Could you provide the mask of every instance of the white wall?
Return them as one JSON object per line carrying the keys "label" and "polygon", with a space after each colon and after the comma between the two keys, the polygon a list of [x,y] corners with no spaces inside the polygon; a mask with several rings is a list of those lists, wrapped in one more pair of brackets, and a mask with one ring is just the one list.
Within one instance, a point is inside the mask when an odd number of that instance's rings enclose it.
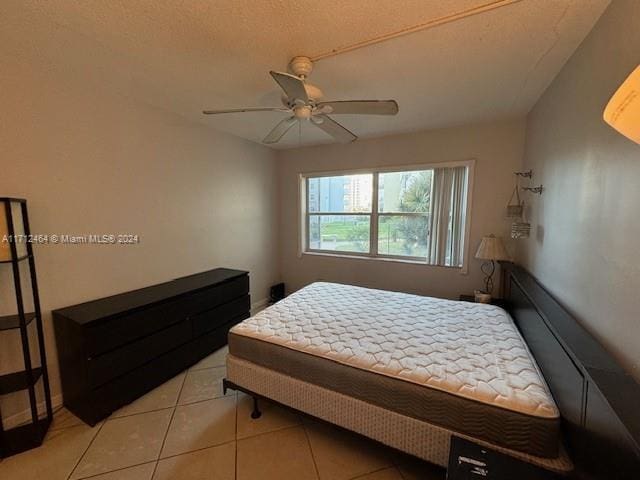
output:
{"label": "white wall", "polygon": [[298,174],[306,172],[329,171],[388,166],[420,164],[476,159],[475,179],[471,217],[470,255],[474,254],[482,236],[492,233],[503,236],[507,234],[508,224],[504,217],[505,209],[513,188],[513,173],[521,165],[524,142],[524,118],[485,124],[407,134],[375,139],[363,139],[348,145],[324,145],[280,152],[278,160],[280,203],[280,270],[290,292],[317,280],[334,281],[378,288],[411,292],[447,298],[456,298],[463,293],[469,293],[482,286],[482,275],[479,270],[480,262],[474,259],[470,260],[469,275],[462,275],[459,269],[366,259],[352,259],[305,255],[298,257],[298,231],[300,227],[298,209]]}
{"label": "white wall", "polygon": [[[271,150],[212,130],[120,95],[106,77],[96,82],[86,82],[92,72],[67,70],[37,56],[37,45],[32,48],[0,35],[0,156],[0,195],[28,198],[33,233],[51,234],[126,233],[141,235],[139,246],[65,245],[35,246],[53,392],[59,402],[60,389],[50,310],[122,292],[220,266],[250,270],[252,301],[267,298],[269,285],[278,280],[276,228],[277,206],[275,155]],[[0,332],[0,374],[22,368],[18,333]],[[8,265],[0,266],[0,314],[15,310]],[[26,395],[3,397],[1,411],[5,419],[24,408]]]}
{"label": "white wall", "polygon": [[545,184],[545,193],[531,204],[530,217],[534,228],[531,238],[521,246],[520,261],[640,380],[640,263],[638,255],[640,244],[640,146],[624,138],[603,122],[602,115],[609,98],[626,77],[640,62],[640,3],[636,0],[615,0],[608,8],[590,34],[565,66],[528,116],[525,167],[533,169],[535,182]]}

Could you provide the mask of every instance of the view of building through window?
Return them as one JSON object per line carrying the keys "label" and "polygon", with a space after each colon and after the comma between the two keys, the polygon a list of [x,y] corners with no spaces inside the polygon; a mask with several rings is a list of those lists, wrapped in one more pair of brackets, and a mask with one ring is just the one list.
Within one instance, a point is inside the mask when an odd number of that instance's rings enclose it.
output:
{"label": "view of building through window", "polygon": [[[371,249],[371,219],[373,200],[373,186],[374,174],[362,174],[327,177],[309,178],[307,185],[309,249],[344,252],[368,253]],[[380,173],[378,177],[377,253],[381,255],[419,257],[426,257],[428,234],[428,219],[430,207],[432,176],[432,170]]]}
{"label": "view of building through window", "polygon": [[[465,221],[466,199],[469,178],[467,166],[445,167],[440,168],[402,171],[388,171],[306,178],[306,201],[305,250],[418,260],[437,265],[462,266]],[[439,198],[435,211],[432,199]]]}
{"label": "view of building through window", "polygon": [[362,175],[348,175],[342,176],[309,178],[307,186],[308,210],[310,214],[309,223],[309,245],[310,249],[367,253],[370,248],[370,219],[372,210],[373,178],[372,173]]}

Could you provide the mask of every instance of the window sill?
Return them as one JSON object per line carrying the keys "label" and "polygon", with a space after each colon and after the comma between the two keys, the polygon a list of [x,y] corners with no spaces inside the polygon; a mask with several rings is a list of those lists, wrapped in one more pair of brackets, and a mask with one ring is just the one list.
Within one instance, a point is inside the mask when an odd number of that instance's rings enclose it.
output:
{"label": "window sill", "polygon": [[299,257],[307,256],[316,257],[330,257],[335,258],[385,262],[419,265],[434,268],[459,270],[461,274],[466,274],[467,272],[464,266],[461,267],[457,266],[453,266],[433,265],[426,262],[412,259],[407,259],[384,257],[375,257],[364,255],[351,255],[343,253],[333,253],[309,251],[304,251],[300,253]]}

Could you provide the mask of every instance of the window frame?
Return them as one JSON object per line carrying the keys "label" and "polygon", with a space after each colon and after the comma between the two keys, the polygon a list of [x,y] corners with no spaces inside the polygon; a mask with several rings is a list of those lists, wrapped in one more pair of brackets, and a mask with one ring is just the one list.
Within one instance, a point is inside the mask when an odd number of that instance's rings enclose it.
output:
{"label": "window frame", "polygon": [[[460,161],[452,161],[423,164],[322,171],[303,172],[298,174],[299,189],[298,210],[300,221],[298,227],[299,236],[298,247],[298,258],[304,255],[384,261],[418,264],[433,267],[458,269],[463,274],[468,274],[470,225],[475,168],[475,159]],[[378,230],[379,218],[385,216],[424,216],[428,214],[417,212],[379,212],[379,174],[386,173],[430,170],[436,168],[452,168],[462,166],[467,167],[467,189],[463,254],[463,266],[446,266],[429,264],[425,257],[382,254],[378,254]],[[372,186],[372,201],[371,212],[309,212],[307,203],[308,179],[313,178],[354,175],[369,174],[373,175]],[[370,222],[369,252],[357,252],[317,249],[310,248],[309,241],[310,215],[317,216],[325,215],[338,216],[369,216]]]}

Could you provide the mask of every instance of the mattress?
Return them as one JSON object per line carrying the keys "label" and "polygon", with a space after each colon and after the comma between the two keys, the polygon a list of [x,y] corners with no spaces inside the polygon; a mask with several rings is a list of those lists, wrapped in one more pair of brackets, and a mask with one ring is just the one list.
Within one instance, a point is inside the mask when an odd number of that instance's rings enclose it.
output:
{"label": "mattress", "polygon": [[345,285],[318,282],[304,288],[284,300],[235,326],[229,334],[229,350],[232,355],[282,373],[420,420],[516,450],[543,457],[557,456],[559,441],[559,412],[532,356],[509,315],[503,310],[494,306],[452,301]]}

